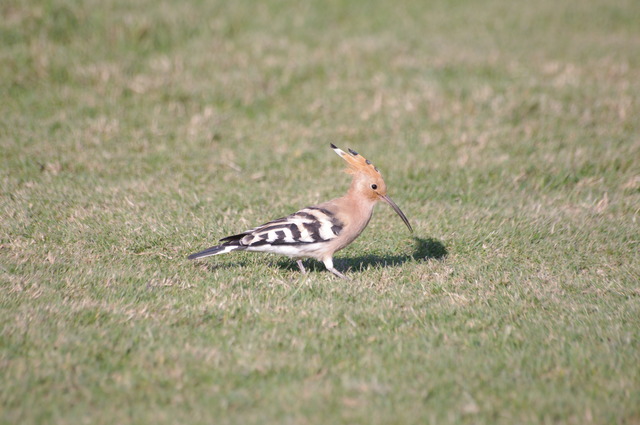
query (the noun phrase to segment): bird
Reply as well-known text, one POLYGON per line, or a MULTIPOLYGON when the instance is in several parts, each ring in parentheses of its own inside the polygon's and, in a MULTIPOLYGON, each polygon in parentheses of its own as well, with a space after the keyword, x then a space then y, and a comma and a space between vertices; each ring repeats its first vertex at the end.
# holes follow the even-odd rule
POLYGON ((377 202, 382 201, 391 206, 412 233, 412 227, 404 213, 387 194, 387 187, 379 170, 367 159, 352 149, 348 149, 348 153, 331 143, 330 148, 349 164, 345 171, 352 176, 351 185, 344 196, 301 209, 293 214, 271 221, 238 234, 225 237, 219 240, 220 244, 187 256, 191 260, 238 251, 261 252, 280 254, 294 259, 302 273, 307 274, 301 259, 311 258, 321 261, 329 272, 343 279, 349 279, 334 267, 333 255, 350 244, 363 232, 370 220, 377 202))

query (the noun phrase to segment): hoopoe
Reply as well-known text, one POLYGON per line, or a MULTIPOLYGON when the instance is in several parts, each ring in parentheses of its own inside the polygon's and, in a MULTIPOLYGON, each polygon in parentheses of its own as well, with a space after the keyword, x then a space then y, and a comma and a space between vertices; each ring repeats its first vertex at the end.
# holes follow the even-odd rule
POLYGON ((345 275, 334 268, 333 261, 334 253, 346 247, 360 235, 370 221, 375 204, 381 200, 390 205, 412 232, 414 232, 406 216, 387 194, 386 185, 379 170, 369 161, 350 148, 348 154, 331 143, 331 148, 349 164, 345 171, 353 176, 351 185, 346 195, 317 205, 304 208, 288 216, 280 218, 238 234, 221 238, 220 244, 188 256, 189 260, 238 251, 264 252, 285 255, 295 260, 302 273, 307 273, 301 259, 313 258, 323 262, 327 270, 341 278, 348 279, 345 275))

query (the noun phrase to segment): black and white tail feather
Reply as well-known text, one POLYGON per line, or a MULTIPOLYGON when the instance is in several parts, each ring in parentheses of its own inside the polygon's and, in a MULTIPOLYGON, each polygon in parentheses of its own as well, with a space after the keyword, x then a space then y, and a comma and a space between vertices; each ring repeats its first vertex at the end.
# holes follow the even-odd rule
MULTIPOLYGON (((326 209, 318 207, 307 207, 291 215, 277 219, 239 234, 226 237, 219 240, 220 244, 190 255, 187 259, 195 259, 228 253, 234 251, 243 250, 255 252, 265 252, 286 255, 292 258, 304 258, 321 249, 322 245, 338 237, 343 228, 343 224, 337 219, 333 213, 326 209)), ((302 262, 297 262, 300 267, 302 262)))

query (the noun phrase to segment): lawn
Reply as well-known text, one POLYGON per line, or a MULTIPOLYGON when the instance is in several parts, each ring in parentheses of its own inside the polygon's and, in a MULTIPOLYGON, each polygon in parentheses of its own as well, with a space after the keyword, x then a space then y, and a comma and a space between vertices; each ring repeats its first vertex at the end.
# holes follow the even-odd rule
POLYGON ((3 0, 0 6, 0 423, 15 424, 640 424, 640 14, 640 1, 618 0, 512 2, 507 0, 358 1, 141 1, 3 0), (185 256, 214 244, 218 239, 345 193, 350 177, 328 143, 358 151, 383 171, 390 195, 413 223, 413 235, 388 206, 380 204, 364 234, 335 258, 336 267, 352 279, 340 280, 310 259, 304 276, 288 258, 242 252, 190 262, 185 256))

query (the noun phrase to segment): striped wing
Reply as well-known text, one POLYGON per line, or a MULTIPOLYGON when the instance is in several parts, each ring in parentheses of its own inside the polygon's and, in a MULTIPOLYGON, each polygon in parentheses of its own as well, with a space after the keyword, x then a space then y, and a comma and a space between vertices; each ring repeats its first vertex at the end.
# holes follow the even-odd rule
POLYGON ((327 242, 338 237, 344 226, 333 213, 326 209, 317 207, 307 207, 291 215, 267 223, 240 234, 222 238, 219 242, 235 242, 242 246, 250 247, 269 246, 290 246, 311 244, 327 242))

